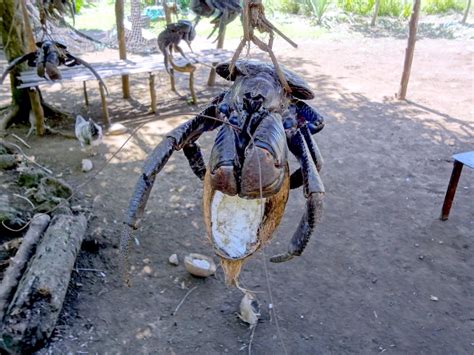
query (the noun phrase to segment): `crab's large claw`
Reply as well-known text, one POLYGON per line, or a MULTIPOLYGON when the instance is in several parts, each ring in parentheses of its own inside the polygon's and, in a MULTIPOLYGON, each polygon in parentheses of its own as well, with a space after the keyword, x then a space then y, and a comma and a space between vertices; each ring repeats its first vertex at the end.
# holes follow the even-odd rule
POLYGON ((37 58, 37 51, 29 53, 17 58, 10 62, 8 66, 0 78, 0 85, 2 84, 5 78, 14 67, 26 61, 28 61, 29 66, 34 66, 36 58, 37 58))
POLYGON ((121 256, 122 260, 121 265, 125 282, 129 285, 128 268, 128 251, 130 244, 132 230, 136 229, 143 215, 145 207, 157 175, 166 164, 173 152, 182 149, 184 150, 187 157, 194 172, 201 178, 205 175, 205 169, 201 153, 198 146, 195 143, 202 133, 212 130, 221 125, 221 122, 213 119, 216 115, 216 105, 222 100, 223 94, 213 100, 213 102, 197 116, 179 126, 169 133, 157 146, 147 158, 143 171, 139 178, 137 183, 124 219, 124 225, 120 241, 121 256))
POLYGON ((322 203, 325 192, 323 184, 315 165, 308 151, 308 148, 302 133, 298 130, 288 133, 288 145, 290 150, 300 162, 304 188, 304 192, 306 199, 306 211, 301 219, 296 231, 293 235, 287 252, 273 257, 269 260, 272 262, 284 262, 302 254, 313 232, 315 227, 320 222, 322 211, 322 203))

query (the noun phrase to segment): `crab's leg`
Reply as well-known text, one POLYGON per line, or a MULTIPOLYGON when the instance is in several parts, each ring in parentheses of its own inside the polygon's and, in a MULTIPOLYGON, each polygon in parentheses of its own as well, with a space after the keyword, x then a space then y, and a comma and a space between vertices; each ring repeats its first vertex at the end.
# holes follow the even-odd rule
POLYGON ((103 80, 97 72, 89 63, 85 61, 80 58, 74 56, 69 53, 66 53, 68 59, 72 59, 74 64, 67 66, 72 66, 81 64, 88 69, 89 69, 99 82, 104 88, 108 96, 109 94, 108 89, 103 80))
POLYGON ((31 61, 35 60, 37 56, 37 51, 29 53, 17 58, 10 62, 8 66, 0 78, 0 85, 2 84, 5 78, 8 74, 15 66, 20 64, 26 61, 31 61))
POLYGON ((170 52, 168 46, 166 46, 165 48, 164 46, 163 52, 165 69, 168 74, 171 75, 170 68, 169 70, 170 52))
MULTIPOLYGON (((297 101, 295 105, 296 107, 296 114, 299 126, 309 150, 311 156, 318 172, 322 169, 323 159, 318 146, 312 136, 312 135, 321 131, 324 127, 324 117, 312 107, 302 101, 297 101)), ((303 178, 301 168, 299 168, 290 176, 290 188, 292 189, 299 188, 303 183, 303 178)))
POLYGON ((185 58, 188 62, 189 60, 182 49, 178 44, 175 44, 174 46, 175 50, 176 50, 183 56, 181 57, 185 58))
POLYGON ((143 172, 139 178, 137 183, 124 219, 124 225, 120 242, 121 255, 123 259, 122 263, 125 280, 128 284, 128 267, 127 258, 131 237, 132 230, 136 228, 143 215, 145 207, 157 175, 166 164, 173 152, 187 147, 187 152, 192 151, 192 145, 199 137, 203 133, 214 129, 221 125, 221 122, 211 119, 216 116, 216 105, 223 96, 219 96, 204 110, 194 118, 184 123, 173 130, 159 143, 146 160, 143 172))
POLYGON ((282 254, 272 257, 269 261, 276 262, 282 262, 290 260, 295 256, 301 255, 307 244, 314 230, 315 226, 319 223, 322 212, 322 202, 325 192, 323 184, 315 165, 311 157, 303 135, 299 130, 288 133, 288 145, 290 150, 300 162, 303 179, 304 190, 304 194, 306 198, 306 210, 295 232, 292 237, 287 253, 282 254))
POLYGON ((189 143, 183 147, 183 152, 185 155, 194 174, 201 180, 203 180, 206 173, 206 167, 200 147, 197 143, 189 143))

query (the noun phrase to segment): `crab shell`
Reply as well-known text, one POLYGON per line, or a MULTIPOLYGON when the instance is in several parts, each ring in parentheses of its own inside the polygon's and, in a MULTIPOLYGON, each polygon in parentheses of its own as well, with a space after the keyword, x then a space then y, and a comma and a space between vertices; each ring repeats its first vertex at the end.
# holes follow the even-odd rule
MULTIPOLYGON (((234 82, 238 76, 254 75, 258 73, 265 72, 277 77, 275 70, 273 65, 255 60, 238 60, 235 64, 234 70, 230 73, 230 63, 222 63, 216 66, 216 72, 223 78, 234 82)), ((298 99, 305 100, 310 100, 315 97, 313 92, 306 81, 295 73, 281 66, 281 69, 291 89, 291 96, 298 99)))
MULTIPOLYGON (((290 188, 289 177, 289 168, 287 164, 282 185, 278 192, 265 198, 244 198, 237 196, 229 196, 215 189, 211 182, 210 167, 207 171, 204 181, 203 205, 204 217, 208 237, 216 253, 220 258, 228 284, 237 284, 238 275, 245 260, 253 254, 270 240, 283 215, 288 198, 290 188)), ((216 71, 221 77, 234 82, 239 76, 254 75, 264 72, 270 74, 278 80, 273 65, 257 61, 237 61, 234 70, 230 73, 230 63, 218 64, 216 71)), ((290 96, 297 99, 308 100, 313 98, 314 94, 308 84, 292 71, 282 68, 283 73, 292 91, 290 96)))

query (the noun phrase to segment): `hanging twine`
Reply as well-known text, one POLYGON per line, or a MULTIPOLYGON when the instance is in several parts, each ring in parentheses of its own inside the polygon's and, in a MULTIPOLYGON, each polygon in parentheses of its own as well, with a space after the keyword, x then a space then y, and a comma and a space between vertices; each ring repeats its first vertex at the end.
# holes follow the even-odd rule
POLYGON ((252 42, 263 51, 268 53, 271 59, 275 69, 275 71, 283 87, 288 94, 291 90, 283 73, 279 65, 276 57, 272 49, 274 38, 274 31, 294 47, 297 48, 297 44, 285 35, 272 24, 266 17, 262 0, 244 0, 244 7, 242 16, 243 38, 236 50, 230 64, 230 73, 232 74, 235 68, 235 64, 241 53, 244 47, 252 42), (269 33, 269 38, 268 43, 266 43, 253 34, 256 28, 261 33, 269 33))

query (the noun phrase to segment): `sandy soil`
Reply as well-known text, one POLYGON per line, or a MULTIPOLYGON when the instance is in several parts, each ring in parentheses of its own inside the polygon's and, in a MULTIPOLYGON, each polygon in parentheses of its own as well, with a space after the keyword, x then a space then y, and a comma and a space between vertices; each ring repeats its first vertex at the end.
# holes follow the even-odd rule
MULTIPOLYGON (((474 171, 464 168, 449 221, 441 222, 438 218, 452 167, 451 154, 474 149, 473 40, 424 39, 418 42, 407 102, 394 100, 401 74, 405 40, 356 36, 349 38, 330 37, 301 43, 297 51, 280 42, 276 52, 281 61, 307 79, 317 95, 311 103, 327 116, 327 125, 317 138, 326 162, 321 173, 326 189, 324 217, 303 256, 284 264, 270 264, 267 257, 284 250, 303 211, 304 199, 301 190, 292 191, 283 221, 271 244, 247 263, 242 275, 242 285, 257 292, 263 315, 253 338, 252 352, 258 354, 370 353, 465 354, 474 352, 474 171), (275 312, 268 311, 270 302, 275 312)), ((172 127, 188 118, 183 116, 165 119, 147 114, 148 98, 146 77, 133 76, 133 101, 121 100, 119 80, 108 80, 112 118, 132 128, 147 123, 116 158, 80 192, 79 203, 92 210, 87 240, 78 261, 62 316, 51 343, 39 353, 125 353, 207 354, 248 352, 251 330, 236 317, 242 292, 225 286, 221 269, 210 279, 198 279, 187 274, 182 265, 175 267, 168 263, 169 254, 177 253, 181 259, 190 251, 213 255, 205 237, 201 206, 202 185, 191 172, 182 153, 175 154, 157 180, 147 208, 147 214, 136 234, 141 245, 134 245, 131 255, 133 288, 123 287, 118 269, 118 242, 121 220, 146 155, 172 127), (188 291, 195 287, 175 315, 171 314, 188 291)), ((80 172, 80 161, 85 157, 75 141, 55 136, 29 140, 36 158, 62 175, 75 186, 92 176, 80 172)), ((61 92, 44 92, 47 100, 77 113, 85 111, 79 86, 65 86, 61 92)), ((167 79, 163 76, 159 100, 161 113, 197 111, 167 92, 167 79)), ((94 161, 97 170, 125 140, 127 136, 106 137, 94 161)), ((228 84, 221 80, 215 89, 200 87, 200 107, 228 84)), ((92 91, 90 115, 100 118, 99 95, 92 91)), ((213 140, 212 133, 200 140, 208 157, 213 140)), ((200 69, 198 83, 204 83, 208 71, 200 69)), ((24 135, 28 127, 16 127, 14 131, 24 135)), ((65 122, 63 128, 71 128, 71 122, 65 122)))

